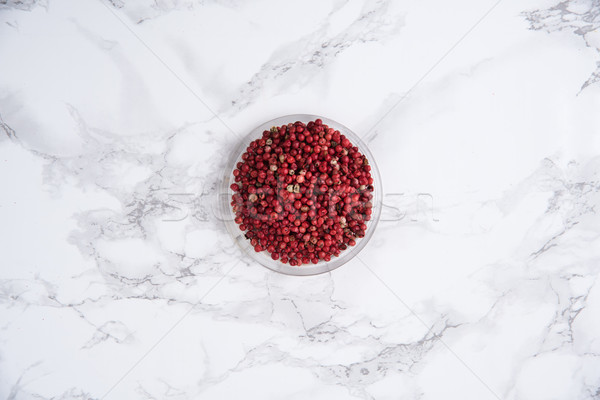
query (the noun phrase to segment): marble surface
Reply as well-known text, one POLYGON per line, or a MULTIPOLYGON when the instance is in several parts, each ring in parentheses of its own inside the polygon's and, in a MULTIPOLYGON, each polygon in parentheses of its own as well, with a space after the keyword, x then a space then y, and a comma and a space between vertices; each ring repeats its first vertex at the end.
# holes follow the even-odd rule
POLYGON ((600 395, 600 6, 599 0, 449 1, 335 0, 294 2, 222 0, 0 0, 0 398, 5 399, 535 399, 599 399, 600 395), (234 246, 214 210, 217 183, 226 155, 244 133, 265 120, 291 113, 320 114, 344 123, 367 140, 382 172, 386 207, 374 237, 358 258, 331 273, 312 277, 285 277, 253 263, 234 246))

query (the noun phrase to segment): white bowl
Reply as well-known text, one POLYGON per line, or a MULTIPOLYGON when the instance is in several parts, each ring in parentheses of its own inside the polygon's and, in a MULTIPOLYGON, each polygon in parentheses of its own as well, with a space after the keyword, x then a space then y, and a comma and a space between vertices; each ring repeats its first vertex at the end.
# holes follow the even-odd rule
POLYGON ((220 189, 219 204, 221 214, 228 230, 234 240, 246 254, 260 264, 274 271, 290 275, 314 275, 331 271, 343 265, 357 255, 366 245, 372 236, 379 220, 381 212, 383 195, 381 177, 374 158, 365 143, 352 131, 338 122, 320 116, 304 114, 294 114, 273 119, 262 124, 254 129, 240 141, 238 145, 231 153, 222 177, 220 189), (372 202, 373 206, 370 220, 366 222, 367 227, 364 238, 356 238, 356 246, 350 246, 337 257, 333 256, 329 262, 321 260, 316 264, 305 264, 298 266, 292 266, 273 259, 267 251, 256 252, 243 232, 234 221, 235 215, 230 204, 233 194, 230 186, 234 181, 233 171, 249 144, 254 140, 262 137, 262 133, 274 126, 281 126, 300 121, 305 124, 318 118, 322 119, 323 123, 339 131, 349 139, 369 161, 374 188, 372 202))

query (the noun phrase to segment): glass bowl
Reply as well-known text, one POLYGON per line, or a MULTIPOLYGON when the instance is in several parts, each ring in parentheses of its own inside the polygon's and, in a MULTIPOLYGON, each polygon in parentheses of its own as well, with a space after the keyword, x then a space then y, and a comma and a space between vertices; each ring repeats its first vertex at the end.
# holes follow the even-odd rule
POLYGON ((341 266, 349 261, 361 251, 372 237, 380 217, 383 197, 381 177, 374 158, 367 146, 356 134, 342 124, 327 118, 320 116, 304 114, 294 114, 279 117, 264 123, 254 129, 240 141, 236 148, 231 152, 222 176, 220 189, 219 204, 220 212, 228 231, 234 240, 246 254, 263 266, 280 273, 291 275, 302 276, 319 274, 331 271, 341 266), (274 126, 286 125, 298 121, 307 123, 318 118, 322 119, 323 123, 339 131, 349 139, 369 161, 374 188, 373 195, 371 220, 366 222, 367 227, 364 238, 356 238, 356 246, 350 246, 328 262, 322 260, 315 264, 305 264, 298 266, 292 266, 272 259, 267 251, 256 252, 237 225, 234 220, 235 215, 230 204, 233 193, 230 186, 234 181, 233 170, 248 146, 253 140, 262 137, 262 133, 274 126))

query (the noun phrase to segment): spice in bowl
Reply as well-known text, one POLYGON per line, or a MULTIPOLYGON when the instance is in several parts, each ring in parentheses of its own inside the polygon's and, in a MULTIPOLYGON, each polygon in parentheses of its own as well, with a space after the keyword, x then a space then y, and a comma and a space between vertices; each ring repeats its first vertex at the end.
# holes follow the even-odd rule
POLYGON ((306 124, 299 121, 265 130, 261 137, 252 141, 237 163, 233 172, 234 182, 230 187, 233 192, 231 205, 235 214, 235 222, 257 252, 267 251, 273 259, 294 266, 322 261, 328 262, 364 236, 372 213, 373 183, 370 166, 366 157, 341 133, 317 119, 306 124))

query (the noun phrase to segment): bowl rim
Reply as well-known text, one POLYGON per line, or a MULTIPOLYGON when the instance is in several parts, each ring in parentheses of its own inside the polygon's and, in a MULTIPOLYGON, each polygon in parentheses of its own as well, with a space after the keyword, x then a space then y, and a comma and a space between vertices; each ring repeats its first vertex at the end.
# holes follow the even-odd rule
POLYGON ((333 271, 348 262, 363 250, 373 235, 380 219, 383 197, 383 189, 380 173, 374 157, 367 145, 359 136, 346 126, 332 119, 318 115, 310 114, 290 114, 274 118, 258 125, 237 141, 236 147, 230 152, 221 176, 218 194, 218 201, 221 217, 233 241, 252 259, 270 270, 287 275, 300 276, 308 276, 321 274, 333 271), (256 252, 233 219, 235 215, 230 204, 233 193, 229 185, 234 182, 232 172, 251 141, 261 137, 264 130, 268 130, 273 126, 279 126, 300 121, 306 124, 319 118, 324 124, 337 130, 351 141, 368 160, 371 167, 371 175, 374 180, 373 202, 371 220, 366 222, 367 228, 364 237, 356 239, 356 245, 352 246, 341 252, 340 256, 332 258, 329 262, 320 261, 316 264, 304 264, 300 266, 291 266, 272 259, 267 251, 256 252))

